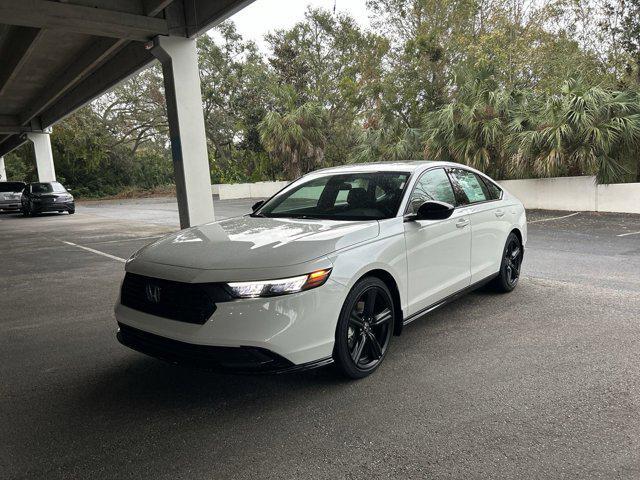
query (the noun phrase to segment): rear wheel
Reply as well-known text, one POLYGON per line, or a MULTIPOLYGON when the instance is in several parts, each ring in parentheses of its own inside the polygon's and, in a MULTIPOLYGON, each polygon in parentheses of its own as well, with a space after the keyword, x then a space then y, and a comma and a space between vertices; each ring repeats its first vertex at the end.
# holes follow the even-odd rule
POLYGON ((336 331, 336 339, 334 351, 334 360, 344 375, 354 379, 362 378, 372 373, 382 362, 388 349, 393 330, 395 311, 391 295, 386 285, 380 279, 373 277, 367 277, 357 283, 348 295, 341 312, 336 331))
POLYGON ((507 239, 503 252, 500 271, 498 276, 493 280, 492 285, 496 291, 507 293, 512 291, 517 285, 519 279, 523 254, 523 248, 519 238, 516 234, 512 232, 507 239))

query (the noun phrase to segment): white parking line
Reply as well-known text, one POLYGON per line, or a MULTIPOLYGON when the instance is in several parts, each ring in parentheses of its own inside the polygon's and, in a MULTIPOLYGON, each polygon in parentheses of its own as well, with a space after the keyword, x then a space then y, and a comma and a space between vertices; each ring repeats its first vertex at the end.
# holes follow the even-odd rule
POLYGON ((623 237, 632 235, 636 235, 640 234, 640 231, 636 232, 633 232, 622 234, 617 235, 617 237, 623 237))
POLYGON ((66 244, 72 246, 103 256, 120 262, 125 263, 126 261, 125 259, 103 252, 87 247, 76 244, 71 242, 65 241, 60 240, 61 242, 66 244))
POLYGON ((577 212, 563 216, 537 220, 533 221, 529 221, 528 223, 536 223, 550 221, 563 219, 571 217, 580 214, 580 212, 577 212))
POLYGON ((102 241, 92 242, 95 244, 100 244, 117 243, 130 241, 145 240, 157 239, 161 237, 163 235, 154 235, 156 236, 140 237, 134 237, 121 239, 102 241))

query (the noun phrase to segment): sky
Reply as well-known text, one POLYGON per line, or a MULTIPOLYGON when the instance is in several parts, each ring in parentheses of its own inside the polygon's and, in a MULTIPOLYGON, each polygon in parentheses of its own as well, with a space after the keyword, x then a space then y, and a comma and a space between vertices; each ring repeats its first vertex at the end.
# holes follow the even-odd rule
POLYGON ((265 51, 266 46, 263 40, 264 34, 277 29, 289 28, 302 19, 308 6, 316 8, 322 7, 331 10, 336 6, 336 11, 348 12, 364 27, 369 27, 369 22, 366 7, 366 0, 255 0, 253 3, 231 17, 233 21, 244 38, 253 40, 265 51))

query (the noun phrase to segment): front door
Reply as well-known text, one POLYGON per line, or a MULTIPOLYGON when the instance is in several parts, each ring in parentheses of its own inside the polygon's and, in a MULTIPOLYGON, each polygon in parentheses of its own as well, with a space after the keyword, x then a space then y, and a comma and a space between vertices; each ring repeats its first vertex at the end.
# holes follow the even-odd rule
MULTIPOLYGON (((413 315, 437 303, 448 296, 470 285, 470 265, 471 237, 470 218, 465 208, 456 208, 452 216, 445 220, 419 220, 404 223, 407 257, 408 290, 407 295, 408 301, 407 316, 413 315)), ((444 169, 439 168, 426 171, 418 180, 410 196, 407 213, 415 213, 420 205, 427 200, 436 200, 456 205, 456 199, 448 176, 444 169)))

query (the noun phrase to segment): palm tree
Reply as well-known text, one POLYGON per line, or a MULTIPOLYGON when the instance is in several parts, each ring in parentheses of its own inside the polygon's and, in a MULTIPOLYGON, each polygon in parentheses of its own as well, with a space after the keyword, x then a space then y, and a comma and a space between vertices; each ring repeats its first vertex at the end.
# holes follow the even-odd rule
POLYGON ((323 161, 326 142, 326 115, 324 110, 320 105, 313 103, 305 103, 296 107, 293 102, 289 102, 289 109, 283 113, 276 111, 269 111, 258 126, 261 141, 266 151, 277 161, 281 162, 282 167, 289 179, 297 178, 318 166, 323 161))
POLYGON ((385 121, 382 126, 375 125, 363 129, 358 140, 358 146, 352 161, 360 163, 364 163, 376 161, 391 161, 414 160, 422 157, 421 146, 421 141, 422 133, 420 129, 407 127, 406 124, 396 120, 385 121))
POLYGON ((503 90, 496 85, 490 74, 482 73, 459 86, 454 100, 440 109, 428 114, 424 120, 424 153, 427 158, 436 160, 453 161, 474 167, 500 178, 504 177, 508 157, 505 142, 507 119, 518 97, 516 93, 503 90))
POLYGON ((545 176, 595 174, 599 183, 613 183, 623 181, 629 172, 626 166, 633 161, 640 145, 640 103, 638 95, 631 92, 619 92, 596 86, 586 86, 581 79, 571 79, 564 84, 560 93, 539 101, 537 105, 529 105, 528 114, 522 111, 513 117, 509 125, 509 143, 511 147, 511 172, 516 176, 545 176))

